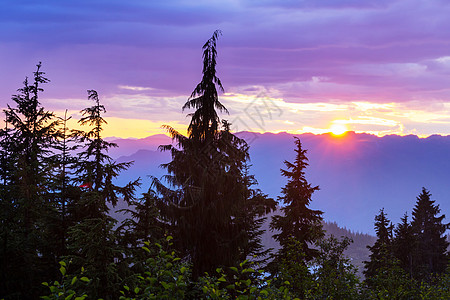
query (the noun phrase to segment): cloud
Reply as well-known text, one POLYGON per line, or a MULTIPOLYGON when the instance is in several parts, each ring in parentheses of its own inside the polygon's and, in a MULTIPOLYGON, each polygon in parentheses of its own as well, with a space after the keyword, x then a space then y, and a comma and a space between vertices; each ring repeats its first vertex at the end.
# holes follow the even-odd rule
POLYGON ((138 92, 147 91, 153 91, 156 89, 149 87, 143 87, 135 86, 119 85, 118 88, 120 89, 132 91, 138 92))
MULTIPOLYGON (((45 87, 49 108, 61 106, 64 99, 85 99, 87 89, 97 89, 112 110, 130 109, 132 115, 138 107, 141 113, 152 111, 151 104, 163 111, 165 105, 174 101, 185 101, 201 78, 201 47, 215 29, 222 29, 224 34, 218 41, 218 73, 228 93, 252 98, 261 91, 266 91, 270 97, 287 104, 308 104, 302 109, 325 104, 346 106, 353 102, 381 104, 394 103, 409 105, 418 102, 428 105, 450 102, 450 88, 447 83, 450 72, 450 2, 435 0, 398 0, 394 1, 322 0, 278 1, 269 0, 163 1, 104 1, 10 1, 2 1, 3 8, 0 12, 1 39, 0 52, 0 99, 2 107, 21 84, 26 75, 30 76, 36 63, 43 60, 43 68, 52 82, 45 87)), ((176 110, 168 104, 166 116, 176 110)), ((335 117, 341 117, 342 110, 333 110, 335 117)), ((314 119, 299 113, 310 122, 314 119)))

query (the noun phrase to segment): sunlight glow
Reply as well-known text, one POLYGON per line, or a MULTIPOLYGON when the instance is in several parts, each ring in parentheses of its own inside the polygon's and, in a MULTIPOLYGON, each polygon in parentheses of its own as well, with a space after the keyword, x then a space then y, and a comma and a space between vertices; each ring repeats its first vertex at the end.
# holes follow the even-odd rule
MULTIPOLYGON (((329 133, 336 137, 340 137, 347 131, 372 134, 376 136, 413 134, 422 137, 426 137, 432 134, 448 135, 450 126, 450 102, 425 102, 417 100, 399 103, 375 103, 361 100, 357 101, 303 102, 289 102, 280 97, 281 93, 275 90, 261 91, 255 88, 254 96, 237 92, 227 93, 221 96, 221 101, 230 111, 229 115, 219 114, 221 118, 227 119, 232 125, 230 129, 234 132, 245 131, 262 133, 267 132, 275 133, 279 132, 325 134, 329 133)), ((105 117, 109 124, 105 128, 103 135, 108 136, 142 138, 155 134, 166 134, 165 130, 160 127, 164 124, 169 124, 185 134, 190 118, 185 115, 193 111, 181 112, 181 106, 186 100, 186 96, 174 96, 146 95, 148 91, 154 92, 152 87, 120 85, 120 90, 128 90, 126 94, 114 94, 103 98, 108 111, 105 117)), ((62 99, 50 99, 55 106, 55 115, 64 116, 64 108, 68 108, 75 128, 79 129, 76 122, 81 116, 78 108, 93 105, 86 99, 62 99)), ((450 56, 441 59, 445 61, 450 60, 450 56)), ((0 127, 4 126, 4 122, 0 121, 0 127)))
MULTIPOLYGON (((165 124, 169 124, 176 130, 182 134, 186 135, 187 124, 182 123, 175 121, 165 122, 153 121, 141 119, 128 119, 116 117, 107 117, 106 119, 108 123, 103 125, 102 138, 110 137, 121 138, 143 138, 157 134, 164 134, 168 135, 166 130, 161 126, 165 124)), ((90 126, 81 126, 78 122, 80 117, 76 111, 69 111, 67 116, 74 116, 67 122, 67 126, 72 129, 83 130, 89 130, 90 126)), ((64 112, 56 111, 56 115, 64 115, 64 112)))
POLYGON ((335 123, 330 126, 329 130, 333 135, 338 136, 342 135, 346 132, 348 131, 348 127, 346 125, 338 123, 335 123))

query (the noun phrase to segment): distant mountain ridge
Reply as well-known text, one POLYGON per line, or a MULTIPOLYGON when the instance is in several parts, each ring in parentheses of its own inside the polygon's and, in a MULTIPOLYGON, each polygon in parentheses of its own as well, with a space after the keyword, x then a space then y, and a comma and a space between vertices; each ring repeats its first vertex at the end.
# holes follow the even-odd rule
POLYGON ((376 237, 371 235, 353 231, 346 228, 339 227, 336 222, 324 222, 323 227, 325 231, 327 236, 333 235, 335 237, 339 239, 343 237, 347 237, 351 239, 352 243, 348 247, 344 253, 350 259, 353 266, 357 267, 358 271, 357 273, 362 279, 363 275, 362 273, 364 269, 364 261, 369 261, 370 250, 366 246, 373 246, 376 240, 376 237))
POLYGON ((139 139, 111 139, 113 140, 108 139, 108 141, 115 143, 119 146, 118 147, 109 149, 109 155, 114 158, 117 158, 121 156, 128 156, 134 154, 140 150, 146 150, 157 151, 160 145, 169 144, 171 143, 171 138, 166 135, 162 134, 153 135, 145 138, 139 139))
MULTIPOLYGON (((335 137, 329 134, 316 135, 312 134, 295 135, 286 133, 265 133, 241 132, 236 134, 247 140, 250 146, 251 172, 259 182, 258 188, 276 199, 286 182, 280 173, 280 168, 284 168, 283 160, 293 161, 294 155, 294 136, 300 138, 303 148, 308 150, 307 155, 310 165, 307 170, 307 180, 314 185, 319 185, 320 190, 313 195, 312 208, 322 210, 326 220, 335 222, 354 231, 373 233, 373 218, 383 206, 393 223, 398 223, 401 216, 407 211, 409 216, 423 185, 430 190, 434 198, 441 208, 441 212, 448 215, 450 210, 450 136, 431 136, 427 138, 419 138, 415 136, 389 136, 379 137, 372 135, 349 132, 341 137, 335 137)), ((119 181, 123 182, 140 176, 143 180, 142 190, 148 189, 150 182, 147 175, 159 177, 165 174, 165 170, 158 168, 160 164, 170 161, 170 154, 157 151, 158 145, 171 143, 171 139, 164 135, 156 135, 141 139, 122 139, 114 140, 120 147, 111 151, 110 155, 121 161, 134 160, 134 165, 120 176, 119 181)))
MULTIPOLYGON (((351 261, 351 262, 358 270, 357 274, 362 278, 363 274, 364 264, 363 262, 369 260, 370 251, 366 246, 372 246, 376 240, 375 236, 354 231, 341 227, 335 222, 327 222, 323 222, 323 227, 326 237, 328 237, 332 235, 340 241, 343 237, 349 237, 353 242, 348 247, 344 253, 351 261)), ((273 248, 272 252, 276 252, 279 248, 279 244, 272 236, 275 232, 271 231, 269 226, 272 216, 280 214, 280 209, 274 212, 269 214, 265 222, 263 223, 262 228, 265 232, 262 236, 262 243, 266 249, 273 248)))

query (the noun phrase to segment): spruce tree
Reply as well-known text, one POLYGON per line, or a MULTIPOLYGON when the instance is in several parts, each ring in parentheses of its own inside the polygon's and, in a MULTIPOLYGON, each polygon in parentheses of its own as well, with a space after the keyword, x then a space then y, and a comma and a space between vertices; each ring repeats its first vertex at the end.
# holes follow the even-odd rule
POLYGON ((449 243, 446 239, 445 233, 450 225, 443 223, 445 215, 438 216, 440 212, 439 205, 435 204, 435 200, 431 200, 431 193, 423 187, 421 194, 417 197, 417 201, 412 213, 412 221, 411 226, 416 242, 413 255, 414 265, 414 273, 417 279, 422 280, 430 280, 432 274, 440 274, 445 271, 448 261, 447 250, 449 243))
POLYGON ((413 252, 416 244, 416 240, 413 234, 412 227, 408 220, 408 216, 405 212, 405 215, 401 218, 401 222, 397 225, 394 231, 395 235, 393 242, 393 252, 395 256, 399 262, 399 266, 411 277, 413 276, 413 252))
POLYGON ((11 298, 36 298, 41 287, 40 283, 57 272, 54 263, 57 255, 52 248, 48 246, 54 238, 49 231, 49 221, 54 210, 54 204, 51 200, 49 189, 51 166, 48 158, 52 152, 52 148, 58 135, 58 122, 53 113, 45 110, 40 103, 40 96, 43 91, 42 85, 49 82, 41 68, 40 62, 35 70, 31 84, 26 77, 24 85, 12 99, 16 106, 8 106, 5 110, 7 127, 0 131, 3 161, 2 184, 2 247, 2 270, 0 279, 2 295, 7 295, 11 298))
POLYGON ((176 145, 161 146, 162 150, 171 151, 172 161, 164 165, 169 173, 165 178, 170 185, 168 188, 155 178, 154 183, 156 189, 162 196, 163 205, 161 209, 161 215, 169 225, 167 229, 175 238, 175 243, 180 251, 193 262, 193 278, 201 276, 205 272, 213 272, 217 266, 228 266, 237 264, 239 260, 247 255, 259 252, 258 231, 254 226, 259 227, 259 219, 268 206, 274 206, 265 196, 250 189, 254 182, 247 172, 248 146, 244 140, 238 138, 230 132, 230 124, 225 121, 221 123, 216 110, 227 112, 226 108, 220 103, 216 86, 223 91, 222 85, 216 74, 216 42, 221 31, 216 31, 203 47, 203 77, 182 109, 196 109, 192 114, 187 137, 182 135, 171 127, 166 127, 176 145), (255 202, 265 207, 256 209, 255 202))
POLYGON ((321 240, 317 245, 321 254, 314 259, 312 273, 315 282, 314 293, 318 299, 359 299, 358 294, 357 286, 359 282, 356 275, 357 268, 352 265, 350 259, 345 256, 344 252, 353 241, 347 237, 343 237, 340 241, 332 235, 330 237, 321 240))
POLYGON ((81 111, 83 117, 78 121, 82 125, 88 125, 92 126, 91 130, 79 133, 85 143, 84 150, 79 153, 78 161, 75 167, 75 179, 83 190, 76 208, 82 219, 70 228, 68 245, 70 252, 70 258, 79 271, 82 265, 86 270, 85 275, 91 278, 89 294, 93 298, 114 299, 118 298, 118 291, 121 287, 119 283, 119 276, 115 262, 121 260, 121 250, 118 246, 118 238, 113 229, 117 221, 109 215, 109 206, 115 207, 120 195, 128 203, 134 199, 134 190, 139 180, 128 183, 125 187, 116 186, 113 181, 121 171, 129 167, 132 163, 116 163, 107 153, 108 149, 118 145, 105 141, 102 137, 103 126, 107 123, 103 116, 106 110, 100 102, 97 92, 89 89, 88 94, 90 100, 94 101, 94 105, 81 111))
POLYGON ((48 171, 50 175, 50 179, 48 183, 47 189, 49 193, 49 199, 52 206, 48 213, 48 233, 52 238, 46 246, 50 249, 55 252, 56 257, 62 257, 68 254, 67 249, 68 228, 74 224, 76 217, 72 213, 74 208, 80 197, 81 191, 74 181, 73 170, 76 161, 75 152, 80 146, 78 132, 67 128, 67 121, 71 119, 66 110, 64 117, 57 117, 60 122, 58 129, 58 136, 53 147, 53 153, 47 157, 50 167, 48 171))
POLYGON ((124 209, 120 211, 129 215, 130 217, 123 221, 119 228, 122 235, 122 241, 125 245, 129 245, 140 252, 142 246, 144 242, 160 242, 164 235, 164 231, 163 229, 164 225, 161 221, 159 211, 157 204, 161 201, 155 191, 150 188, 146 193, 143 193, 141 198, 130 201, 130 208, 124 209))
POLYGON ((365 261, 365 269, 363 272, 365 276, 369 280, 374 277, 378 274, 380 270, 391 268, 395 260, 393 256, 392 246, 393 236, 393 226, 383 209, 381 209, 379 214, 375 216, 375 221, 374 226, 377 238, 376 243, 372 246, 367 246, 371 253, 369 257, 370 259, 369 261, 365 261))
POLYGON ((277 266, 281 260, 285 258, 287 254, 286 252, 292 239, 296 241, 301 247, 300 251, 304 254, 304 260, 294 263, 304 264, 318 255, 318 251, 310 246, 323 236, 322 223, 322 211, 309 208, 313 193, 320 188, 317 186, 312 186, 306 179, 305 174, 305 170, 308 165, 308 160, 306 156, 306 151, 302 147, 300 139, 295 138, 296 154, 294 162, 285 161, 286 170, 281 169, 282 175, 288 178, 288 182, 282 189, 282 196, 278 199, 285 204, 281 209, 281 214, 273 216, 270 226, 271 230, 279 232, 272 236, 280 243, 280 250, 275 254, 270 266, 272 272, 277 273, 277 266))
POLYGON ((216 60, 217 56, 216 43, 221 31, 217 30, 209 40, 203 45, 203 77, 200 83, 196 86, 189 99, 183 106, 183 110, 192 108, 196 109, 194 113, 190 114, 191 120, 188 130, 188 135, 192 140, 202 142, 210 142, 215 139, 215 135, 218 133, 220 122, 216 109, 220 112, 224 112, 228 113, 228 110, 220 103, 216 86, 223 92, 224 89, 220 80, 216 74, 216 60))
POLYGON ((10 294, 16 289, 18 291, 16 279, 17 273, 15 273, 14 266, 12 262, 16 253, 15 245, 12 243, 16 238, 15 232, 17 232, 15 210, 14 203, 14 199, 12 196, 12 191, 9 184, 11 180, 13 165, 10 160, 12 153, 10 150, 11 143, 10 142, 11 135, 10 134, 11 129, 8 128, 8 124, 5 119, 5 128, 0 130, 0 147, 1 162, 0 199, 0 268, 2 271, 0 277, 0 297, 10 294))

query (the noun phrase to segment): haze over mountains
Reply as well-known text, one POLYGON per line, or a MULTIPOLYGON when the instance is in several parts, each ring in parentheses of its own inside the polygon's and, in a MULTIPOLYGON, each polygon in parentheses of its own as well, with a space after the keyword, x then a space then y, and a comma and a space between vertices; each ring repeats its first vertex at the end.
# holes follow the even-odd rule
MULTIPOLYGON (((320 190, 313 195, 311 208, 324 210, 324 220, 333 221, 352 230, 373 234, 373 218, 383 206, 393 223, 398 223, 400 218, 406 211, 410 214, 422 187, 428 188, 441 209, 441 213, 449 215, 450 209, 450 136, 431 136, 427 138, 419 138, 415 136, 390 136, 378 137, 373 135, 348 132, 345 136, 335 137, 329 134, 316 135, 312 134, 295 135, 300 138, 303 148, 308 150, 307 155, 310 165, 307 170, 307 179, 313 185, 319 185, 320 190)), ((293 161, 294 156, 294 134, 283 133, 276 134, 264 133, 241 132, 237 134, 250 144, 251 172, 259 182, 258 188, 272 197, 277 197, 286 182, 280 173, 280 168, 284 168, 283 160, 293 161)), ((120 146, 109 153, 120 161, 134 161, 134 165, 128 170, 122 173, 118 181, 122 183, 140 176, 143 182, 141 191, 147 190, 150 185, 148 174, 159 177, 167 173, 159 165, 170 161, 170 154, 158 151, 157 146, 171 143, 170 138, 164 135, 156 135, 141 139, 118 139, 113 141, 120 146)))

